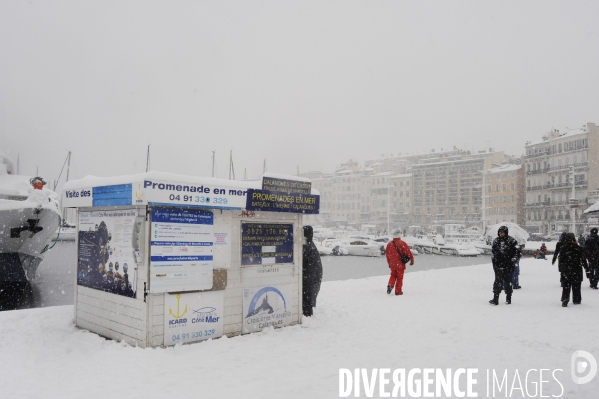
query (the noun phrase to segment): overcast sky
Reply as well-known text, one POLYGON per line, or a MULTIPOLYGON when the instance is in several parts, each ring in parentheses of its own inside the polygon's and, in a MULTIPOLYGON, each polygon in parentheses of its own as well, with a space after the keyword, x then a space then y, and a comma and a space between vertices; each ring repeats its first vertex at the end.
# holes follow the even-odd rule
POLYGON ((526 140, 537 140, 550 129, 577 128, 588 122, 599 122, 599 1, 593 1, 281 1, 1 1, 0 6, 0 148, 15 160, 19 153, 22 174, 35 174, 36 166, 48 181, 57 178, 68 150, 73 151, 73 176, 133 174, 145 171, 147 144, 151 143, 151 169, 210 177, 212 151, 216 149, 217 177, 227 177, 229 152, 232 148, 237 178, 261 176, 264 158, 270 172, 293 174, 313 170, 333 171, 336 165, 351 158, 362 161, 390 153, 425 151, 455 146, 476 150, 489 146, 520 156, 526 140))

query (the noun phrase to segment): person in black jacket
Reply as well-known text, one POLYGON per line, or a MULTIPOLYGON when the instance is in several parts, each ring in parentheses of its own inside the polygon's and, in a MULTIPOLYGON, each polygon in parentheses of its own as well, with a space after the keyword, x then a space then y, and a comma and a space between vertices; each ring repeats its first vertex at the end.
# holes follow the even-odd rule
POLYGON ((598 229, 593 227, 590 231, 590 235, 586 238, 585 242, 585 246, 586 254, 589 266, 589 272, 588 277, 590 281, 590 287, 594 289, 598 289, 599 275, 599 242, 598 229))
POLYGON ((512 279, 515 267, 520 258, 520 251, 516 240, 508 235, 508 229, 505 225, 498 228, 498 237, 494 239, 492 246, 492 261, 495 277, 493 288, 494 298, 488 302, 493 305, 498 305, 499 296, 503 288, 506 294, 506 304, 511 304, 511 299, 513 290, 512 285, 512 279))
POLYGON ((560 250, 559 259, 559 270, 561 274, 562 287, 562 295, 561 299, 563 307, 567 307, 570 297, 570 291, 572 291, 573 302, 575 305, 581 303, 581 283, 583 279, 583 269, 588 270, 585 251, 577 244, 575 235, 572 233, 567 233, 560 250))
POLYGON ((303 247, 303 260, 302 264, 303 276, 303 315, 308 317, 313 315, 313 307, 316 307, 316 300, 320 289, 323 273, 321 261, 319 253, 313 241, 313 230, 312 226, 303 226, 305 240, 303 247))
POLYGON ((564 233, 561 233, 560 237, 556 245, 556 246, 552 260, 552 265, 554 265, 556 260, 557 260, 561 247, 564 243, 564 241, 566 237, 566 232, 562 232, 564 233))

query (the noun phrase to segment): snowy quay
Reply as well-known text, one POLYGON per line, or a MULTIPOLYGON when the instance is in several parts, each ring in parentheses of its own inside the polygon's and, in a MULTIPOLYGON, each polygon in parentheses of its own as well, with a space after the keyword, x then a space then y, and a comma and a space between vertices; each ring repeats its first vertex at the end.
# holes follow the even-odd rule
MULTIPOLYGON (((160 398, 166 396, 195 397, 202 386, 202 398, 264 398, 265 376, 276 383, 268 384, 269 396, 285 398, 323 398, 349 397, 394 397, 424 397, 423 371, 449 368, 452 376, 458 375, 459 390, 466 392, 466 371, 471 370, 473 380, 472 392, 480 397, 525 397, 596 398, 599 382, 597 377, 584 384, 574 383, 573 376, 579 355, 599 357, 596 316, 599 311, 599 292, 583 284, 581 305, 561 308, 559 274, 549 260, 521 260, 521 289, 516 291, 511 305, 503 304, 503 293, 499 306, 489 306, 493 273, 491 264, 484 264, 407 273, 404 282, 404 296, 385 294, 387 275, 323 283, 314 316, 297 325, 279 329, 268 328, 254 334, 208 340, 198 344, 146 349, 107 339, 74 326, 73 305, 5 312, 0 312, 0 357, 5 360, 0 367, 0 389, 6 398, 104 398, 134 391, 137 397, 160 398), (393 382, 393 375, 401 379, 401 370, 405 370, 404 391, 393 382), (117 370, 123 372, 123 378, 97 378, 114 375, 117 370), (236 375, 235 383, 225 382, 224 375, 236 375), (351 373, 354 386, 348 387, 347 369, 351 373), (379 373, 383 373, 390 382, 380 384, 379 373), (376 380, 371 389, 370 381, 376 371, 376 380), (356 369, 360 379, 356 384, 356 369)), ((435 393, 435 384, 428 384, 426 390, 435 393)), ((455 397, 452 386, 450 395, 436 395, 432 397, 455 397)), ((424 266, 417 256, 415 268, 424 266)))

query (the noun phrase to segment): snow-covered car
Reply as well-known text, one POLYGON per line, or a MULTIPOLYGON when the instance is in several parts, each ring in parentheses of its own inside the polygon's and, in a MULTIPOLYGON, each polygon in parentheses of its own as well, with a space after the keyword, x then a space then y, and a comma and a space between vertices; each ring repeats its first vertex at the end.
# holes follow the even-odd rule
POLYGON ((560 235, 561 237, 562 232, 554 232, 544 237, 545 242, 546 241, 559 241, 560 235))
POLYGON ((349 255, 360 256, 378 256, 382 255, 381 248, 385 249, 380 243, 369 240, 360 239, 356 238, 349 238, 341 240, 342 245, 347 249, 349 255))
POLYGON ((349 240, 359 240, 364 241, 370 245, 375 244, 379 245, 380 254, 383 255, 385 254, 386 243, 388 242, 391 237, 392 236, 381 236, 373 239, 367 236, 363 235, 356 235, 348 237, 349 240), (380 241, 378 240, 383 240, 386 238, 388 239, 385 241, 380 241))
POLYGON ((345 246, 341 241, 341 240, 337 238, 332 237, 326 239, 322 241, 321 245, 331 250, 331 254, 339 256, 340 255, 349 255, 349 251, 345 248, 345 246))
POLYGON ((332 248, 324 246, 321 242, 315 241, 314 242, 316 247, 318 251, 321 256, 330 255, 332 255, 332 248))
POLYGON ((528 241, 546 241, 545 237, 540 233, 531 233, 529 239, 528 237, 528 241))

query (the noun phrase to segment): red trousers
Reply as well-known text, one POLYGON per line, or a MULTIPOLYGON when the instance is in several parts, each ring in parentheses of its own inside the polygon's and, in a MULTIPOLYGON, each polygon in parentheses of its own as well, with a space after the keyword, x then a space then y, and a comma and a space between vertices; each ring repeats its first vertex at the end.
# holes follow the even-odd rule
POLYGON ((392 267, 391 269, 391 273, 390 278, 388 284, 388 286, 394 286, 395 288, 395 294, 398 295, 402 293, 402 290, 403 280, 405 268, 392 267))

